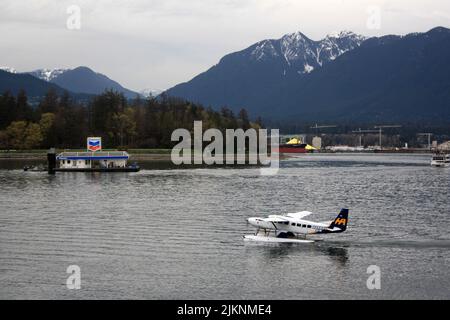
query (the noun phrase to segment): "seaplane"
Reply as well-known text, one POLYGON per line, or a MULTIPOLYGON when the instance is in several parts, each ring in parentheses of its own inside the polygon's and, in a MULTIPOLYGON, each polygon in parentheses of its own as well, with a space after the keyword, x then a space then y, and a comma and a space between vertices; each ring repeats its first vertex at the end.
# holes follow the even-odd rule
POLYGON ((313 213, 309 211, 304 211, 293 213, 288 213, 284 215, 269 215, 267 218, 253 217, 247 219, 248 223, 257 229, 255 235, 244 235, 244 240, 249 241, 275 242, 306 243, 311 243, 315 241, 306 237, 312 235, 321 234, 340 233, 345 231, 347 227, 349 210, 343 208, 334 220, 321 222, 315 222, 303 219, 313 213))

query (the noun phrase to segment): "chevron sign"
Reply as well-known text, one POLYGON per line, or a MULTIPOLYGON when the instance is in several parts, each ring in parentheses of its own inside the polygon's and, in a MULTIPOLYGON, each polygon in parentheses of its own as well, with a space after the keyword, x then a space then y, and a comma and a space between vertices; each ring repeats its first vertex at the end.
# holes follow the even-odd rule
POLYGON ((87 150, 90 151, 99 151, 102 149, 101 138, 102 137, 88 137, 87 140, 87 150))

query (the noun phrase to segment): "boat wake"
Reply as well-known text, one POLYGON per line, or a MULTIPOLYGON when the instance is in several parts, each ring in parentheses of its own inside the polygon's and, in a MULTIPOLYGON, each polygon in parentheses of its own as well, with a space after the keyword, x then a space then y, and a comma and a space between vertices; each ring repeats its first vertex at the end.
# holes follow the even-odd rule
POLYGON ((450 248, 450 240, 444 239, 442 240, 390 240, 356 241, 329 241, 325 240, 321 243, 325 243, 328 245, 332 245, 350 247, 385 247, 408 248, 415 248, 419 249, 434 248, 450 248))

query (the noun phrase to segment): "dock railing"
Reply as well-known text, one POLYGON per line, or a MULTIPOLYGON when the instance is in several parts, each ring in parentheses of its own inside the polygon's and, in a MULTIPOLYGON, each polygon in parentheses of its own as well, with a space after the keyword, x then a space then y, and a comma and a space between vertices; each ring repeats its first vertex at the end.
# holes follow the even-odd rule
POLYGON ((97 151, 95 152, 62 152, 58 155, 60 156, 67 157, 105 157, 124 156, 129 157, 129 154, 125 151, 97 151))

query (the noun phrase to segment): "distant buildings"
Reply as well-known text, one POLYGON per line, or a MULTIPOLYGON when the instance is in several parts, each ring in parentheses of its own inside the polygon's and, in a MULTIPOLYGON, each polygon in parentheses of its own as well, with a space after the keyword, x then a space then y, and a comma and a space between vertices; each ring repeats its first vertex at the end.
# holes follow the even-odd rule
POLYGON ((438 149, 441 150, 450 150, 450 141, 447 141, 443 143, 439 145, 438 144, 438 149))

